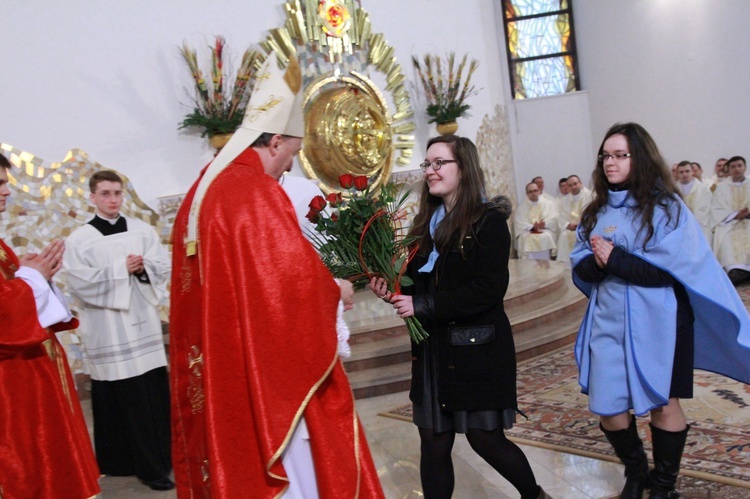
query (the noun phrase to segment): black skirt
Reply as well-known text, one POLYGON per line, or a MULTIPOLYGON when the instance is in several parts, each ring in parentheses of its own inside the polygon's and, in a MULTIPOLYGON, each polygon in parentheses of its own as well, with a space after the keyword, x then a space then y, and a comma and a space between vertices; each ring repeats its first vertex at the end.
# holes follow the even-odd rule
POLYGON ((502 426, 505 429, 511 429, 515 420, 516 408, 507 408, 496 410, 458 411, 446 411, 441 409, 438 402, 437 389, 437 355, 428 338, 425 342, 424 361, 424 369, 422 376, 424 382, 421 388, 422 399, 420 404, 413 403, 413 423, 420 428, 432 429, 436 433, 451 431, 464 434, 470 429, 480 429, 486 431, 493 431, 502 426))
POLYGON ((670 390, 670 398, 677 398, 686 399, 693 398, 693 381, 694 359, 694 331, 693 322, 677 327, 675 348, 670 390))

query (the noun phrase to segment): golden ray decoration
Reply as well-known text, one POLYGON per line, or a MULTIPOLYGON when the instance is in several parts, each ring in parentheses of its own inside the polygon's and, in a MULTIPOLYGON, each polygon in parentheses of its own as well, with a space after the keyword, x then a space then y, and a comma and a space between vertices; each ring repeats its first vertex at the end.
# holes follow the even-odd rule
MULTIPOLYGON (((415 143, 413 113, 404 73, 394 54, 394 50, 380 33, 372 33, 369 14, 351 0, 289 0, 284 5, 286 20, 283 27, 270 30, 268 37, 260 45, 268 53, 275 52, 284 66, 292 56, 299 60, 305 82, 306 122, 310 121, 310 113, 321 116, 320 106, 315 105, 316 98, 334 99, 338 104, 337 111, 347 110, 344 116, 326 114, 326 119, 330 124, 340 119, 351 121, 360 116, 359 124, 377 124, 376 130, 365 130, 357 137, 353 136, 349 138, 353 144, 365 142, 371 148, 375 135, 380 140, 389 140, 392 154, 384 154, 380 142, 377 149, 381 152, 382 165, 378 168, 356 162, 365 157, 371 157, 372 151, 362 151, 349 157, 349 171, 367 171, 369 175, 383 176, 387 180, 394 163, 399 166, 410 166, 415 143), (390 96, 391 104, 365 73, 369 65, 384 76, 386 84, 384 91, 390 96), (356 88, 364 94, 354 98, 335 88, 356 88), (355 104, 358 100, 364 107, 357 110, 355 104), (325 61, 320 60, 320 53, 325 57, 325 61), (365 115, 370 112, 374 114, 369 118, 365 115)), ((338 190, 338 181, 334 183, 327 165, 318 164, 322 149, 334 145, 330 140, 337 134, 330 131, 306 136, 301 156, 304 169, 310 177, 318 180, 324 191, 338 190)), ((316 129, 314 124, 307 123, 308 132, 316 129)), ((342 168, 343 163, 332 169, 342 168)))

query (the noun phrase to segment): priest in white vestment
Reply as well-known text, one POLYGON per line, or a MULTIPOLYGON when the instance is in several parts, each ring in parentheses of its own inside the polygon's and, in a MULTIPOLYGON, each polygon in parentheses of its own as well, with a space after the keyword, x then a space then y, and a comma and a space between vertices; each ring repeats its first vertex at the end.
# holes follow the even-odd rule
POLYGON ((97 459, 102 474, 118 476, 134 475, 153 490, 168 490, 175 487, 169 476, 171 469, 171 444, 169 410, 169 384, 166 369, 167 362, 158 307, 167 297, 167 284, 170 278, 171 260, 153 227, 138 219, 127 218, 120 214, 123 192, 121 178, 113 171, 98 171, 90 178, 91 200, 96 207, 96 217, 77 229, 67 240, 63 263, 67 278, 67 289, 73 295, 80 319, 84 362, 92 378, 92 405, 94 420, 94 440, 97 459))
POLYGON ((719 262, 728 274, 733 283, 737 284, 750 278, 750 199, 750 181, 745 176, 746 164, 744 158, 736 156, 728 161, 730 177, 718 184, 713 195, 711 211, 711 219, 714 229, 713 249, 719 262))
POLYGON ((555 196, 545 191, 545 183, 543 177, 537 176, 532 179, 532 182, 536 184, 539 189, 539 195, 540 199, 544 199, 551 202, 555 203, 555 209, 557 206, 558 198, 555 196))
POLYGON ((559 234, 557 242, 557 261, 563 262, 569 266, 570 262, 569 256, 572 249, 576 242, 576 230, 580 221, 580 217, 584 208, 591 201, 592 195, 591 191, 583 185, 577 175, 571 175, 567 180, 569 192, 567 196, 563 197, 560 201, 559 205, 558 222, 559 234))
POLYGON ((705 237, 711 246, 713 239, 713 233, 711 229, 711 212, 712 194, 709 188, 698 179, 693 176, 694 170, 690 162, 684 161, 678 165, 677 173, 678 177, 678 186, 684 202, 692 212, 699 223, 705 237))
POLYGON ((719 158, 716 162, 714 168, 714 174, 705 182, 713 193, 717 185, 724 181, 727 177, 727 162, 728 162, 726 158, 719 158))
POLYGON ((537 184, 533 182, 526 186, 527 199, 519 204, 514 217, 514 229, 516 237, 516 246, 519 259, 550 259, 556 252, 557 209, 554 202, 542 198, 537 184))

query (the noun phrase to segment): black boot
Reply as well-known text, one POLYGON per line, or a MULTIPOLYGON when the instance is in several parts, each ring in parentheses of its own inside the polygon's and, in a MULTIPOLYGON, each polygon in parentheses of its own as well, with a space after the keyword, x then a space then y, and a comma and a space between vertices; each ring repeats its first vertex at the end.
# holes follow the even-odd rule
POLYGON ((748 277, 750 277, 750 273, 746 271, 739 269, 733 269, 728 272, 728 276, 732 284, 736 286, 743 283, 748 280, 748 277))
POLYGON ((613 447, 617 456, 625 466, 626 482, 619 497, 623 499, 641 499, 644 489, 648 487, 648 462, 641 439, 638 434, 635 418, 633 417, 628 428, 623 430, 609 431, 600 426, 607 439, 613 447))
POLYGON ((650 499, 672 499, 680 497, 674 488, 679 473, 680 463, 689 429, 689 424, 683 431, 673 432, 660 429, 650 424, 652 435, 654 466, 650 476, 651 488, 650 499))

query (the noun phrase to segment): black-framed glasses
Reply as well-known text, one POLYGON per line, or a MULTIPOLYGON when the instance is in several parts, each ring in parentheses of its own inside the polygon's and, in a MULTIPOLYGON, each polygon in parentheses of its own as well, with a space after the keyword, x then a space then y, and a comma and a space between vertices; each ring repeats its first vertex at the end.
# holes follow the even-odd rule
POLYGON ((617 153, 613 154, 602 154, 598 155, 598 160, 603 163, 609 159, 613 159, 618 162, 623 160, 632 156, 630 153, 617 153))
POLYGON ((438 171, 444 164, 449 163, 456 163, 456 160, 451 160, 438 159, 431 161, 425 161, 419 165, 423 172, 426 172, 427 168, 432 167, 433 171, 438 171))

